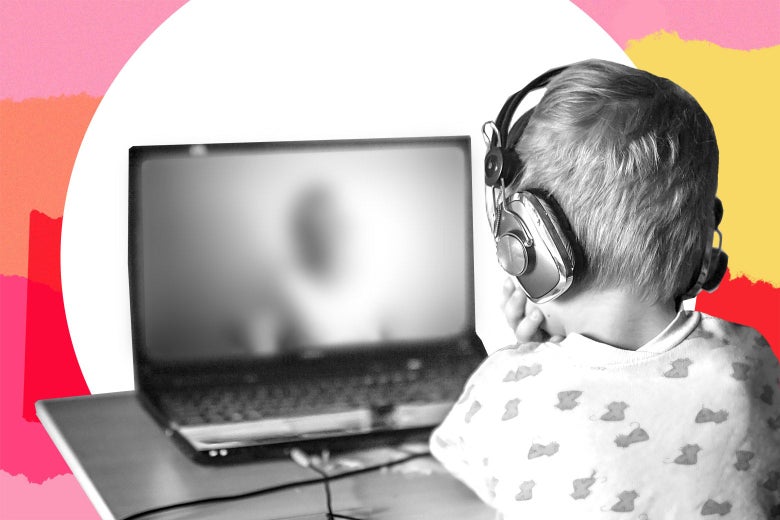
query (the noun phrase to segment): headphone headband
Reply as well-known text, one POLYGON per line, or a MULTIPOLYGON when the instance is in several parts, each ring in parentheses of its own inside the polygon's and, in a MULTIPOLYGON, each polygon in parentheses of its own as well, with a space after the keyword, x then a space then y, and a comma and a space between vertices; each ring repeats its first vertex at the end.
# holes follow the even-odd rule
POLYGON ((490 187, 502 185, 509 186, 514 179, 510 178, 522 169, 522 164, 512 148, 524 130, 530 118, 532 111, 523 115, 514 126, 510 127, 514 114, 522 101, 530 92, 547 86, 551 80, 569 66, 565 66, 552 69, 534 79, 522 89, 509 97, 503 106, 495 121, 483 124, 483 130, 489 149, 485 162, 485 183, 490 187), (485 132, 487 126, 493 127, 493 133, 489 138, 485 132), (512 141, 508 140, 512 136, 512 141))
POLYGON ((508 140, 509 128, 513 115, 524 98, 531 92, 547 86, 553 78, 569 67, 564 66, 551 69, 536 78, 529 83, 522 89, 509 97, 502 108, 497 117, 495 123, 500 135, 500 139, 505 147, 509 144, 508 140))

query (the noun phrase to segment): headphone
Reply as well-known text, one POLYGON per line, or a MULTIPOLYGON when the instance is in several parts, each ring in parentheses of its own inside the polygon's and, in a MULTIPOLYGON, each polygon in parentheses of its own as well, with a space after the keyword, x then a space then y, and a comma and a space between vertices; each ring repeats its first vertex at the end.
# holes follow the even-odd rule
MULTIPOLYGON (((525 190, 507 195, 507 188, 517 181, 525 168, 514 148, 519 141, 533 114, 533 108, 524 114, 512 125, 512 118, 523 99, 531 92, 545 87, 568 66, 552 69, 537 77, 522 89, 508 98, 495 120, 486 122, 482 127, 482 133, 488 148, 484 160, 487 214, 496 245, 497 261, 506 272, 517 279, 523 291, 533 303, 543 303, 559 297, 571 286, 575 276, 584 266, 585 256, 562 210, 553 196, 540 190, 525 190)), ((722 249, 722 235, 718 228, 723 216, 722 202, 716 197, 714 207, 715 221, 713 233, 718 239, 717 247, 708 247, 702 256, 702 262, 689 287, 678 299, 687 299, 696 296, 702 289, 711 292, 717 288, 727 269, 728 256, 722 249)))

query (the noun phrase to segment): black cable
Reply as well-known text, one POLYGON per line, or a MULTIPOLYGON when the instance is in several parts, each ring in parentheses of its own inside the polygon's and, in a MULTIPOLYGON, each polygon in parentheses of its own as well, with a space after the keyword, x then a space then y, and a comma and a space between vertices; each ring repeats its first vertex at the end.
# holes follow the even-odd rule
POLYGON ((332 505, 332 496, 329 482, 331 478, 325 471, 318 468, 313 465, 309 465, 308 467, 322 476, 322 480, 325 488, 326 497, 327 517, 328 520, 338 519, 347 520, 364 520, 362 519, 333 512, 332 505))
MULTIPOLYGON (((420 452, 398 459, 371 466, 332 475, 326 479, 320 478, 291 482, 238 494, 218 496, 199 499, 152 508, 126 516, 121 520, 136 520, 154 514, 190 506, 200 505, 244 499, 273 493, 297 487, 321 483, 327 480, 336 480, 378 470, 386 467, 390 467, 430 455, 430 452, 420 452)), ((333 518, 346 518, 350 520, 359 520, 353 518, 334 514, 333 518)))
POLYGON ((326 500, 327 514, 328 520, 333 520, 334 515, 332 508, 332 499, 330 490, 329 477, 327 473, 323 470, 322 470, 312 465, 307 466, 320 475, 321 475, 325 490, 326 496, 326 500))

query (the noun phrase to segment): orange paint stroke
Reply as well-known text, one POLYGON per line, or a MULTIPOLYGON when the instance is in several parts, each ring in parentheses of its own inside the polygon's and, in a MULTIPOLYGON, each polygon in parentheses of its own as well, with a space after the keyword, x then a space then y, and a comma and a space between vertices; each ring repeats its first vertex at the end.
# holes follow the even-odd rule
POLYGON ((56 218, 62 216, 69 179, 82 139, 101 98, 83 95, 28 99, 20 102, 0 99, 0 221, 2 225, 0 229, 0 274, 27 276, 29 228, 30 213, 34 209, 56 218))

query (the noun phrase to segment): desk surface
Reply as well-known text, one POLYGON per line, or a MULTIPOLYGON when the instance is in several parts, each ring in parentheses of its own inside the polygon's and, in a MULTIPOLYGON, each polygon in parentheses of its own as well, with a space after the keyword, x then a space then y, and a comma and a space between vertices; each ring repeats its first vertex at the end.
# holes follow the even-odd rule
MULTIPOLYGON (((38 402, 38 416, 102 517, 120 519, 143 510, 206 497, 235 494, 285 483, 316 478, 317 474, 284 460, 244 463, 227 466, 207 466, 194 463, 181 452, 143 409, 132 392, 38 402)), ((331 482, 334 512, 369 519, 425 519, 430 518, 493 519, 494 513, 465 487, 444 472, 436 462, 426 457, 392 468, 331 482)), ((211 518, 294 519, 325 519, 324 487, 319 485, 300 486, 269 495, 175 510, 145 517, 149 519, 211 518)), ((391 455, 374 452, 362 456, 382 457, 391 455)))

